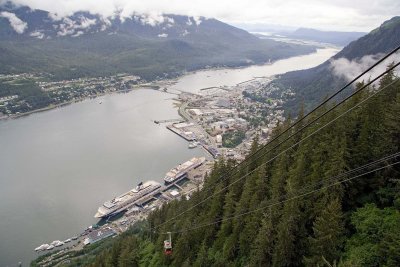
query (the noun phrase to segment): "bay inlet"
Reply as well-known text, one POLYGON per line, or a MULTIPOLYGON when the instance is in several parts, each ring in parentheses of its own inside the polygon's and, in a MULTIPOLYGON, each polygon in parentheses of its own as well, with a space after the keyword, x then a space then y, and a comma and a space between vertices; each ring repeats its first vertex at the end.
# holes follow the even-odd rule
MULTIPOLYGON (((63 240, 76 234, 97 221, 93 216, 101 203, 132 188, 140 181, 152 180, 161 181, 167 171, 176 165, 193 157, 205 156, 205 152, 200 149, 188 149, 187 142, 168 130, 162 125, 155 124, 153 120, 165 120, 178 117, 177 110, 170 95, 157 90, 139 89, 127 93, 107 95, 13 120, 0 121, 0 213, 3 217, 0 221, 0 266, 15 266, 20 260, 25 267, 36 255, 33 249, 43 243, 58 239, 63 240)), ((232 85, 260 76, 269 76, 293 70, 312 67, 322 63, 338 51, 332 48, 324 48, 312 54, 278 61, 273 64, 236 69, 224 69, 200 71, 183 76, 168 90, 198 92, 202 88, 215 86, 232 85)))

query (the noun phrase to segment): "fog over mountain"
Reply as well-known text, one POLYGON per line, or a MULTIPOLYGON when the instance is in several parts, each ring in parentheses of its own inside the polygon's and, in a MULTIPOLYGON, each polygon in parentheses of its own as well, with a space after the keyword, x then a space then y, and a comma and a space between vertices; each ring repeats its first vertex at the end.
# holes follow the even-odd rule
MULTIPOLYGON (((296 93, 296 97, 287 104, 295 113, 299 110, 299 104, 303 101, 309 107, 316 104, 324 97, 329 95, 372 65, 385 54, 396 48, 400 43, 400 17, 396 16, 384 22, 380 26, 364 36, 350 43, 334 56, 322 64, 310 69, 291 72, 281 75, 278 79, 273 82, 277 86, 285 88, 290 88, 296 93)), ((388 65, 399 57, 398 53, 388 58, 385 62, 363 77, 359 80, 367 80, 374 77, 379 73, 386 69, 388 65)))
POLYGON ((76 12, 67 16, 30 8, 26 6, 16 6, 10 2, 0 6, 0 49, 2 53, 0 60, 0 73, 42 72, 49 73, 52 79, 68 79, 86 76, 104 76, 119 73, 132 73, 147 80, 159 77, 174 76, 187 71, 216 66, 226 66, 233 67, 261 63, 315 51, 314 47, 302 45, 288 44, 271 40, 263 40, 245 31, 212 18, 197 16, 187 16, 171 14, 147 13, 135 13, 129 16, 124 15, 121 10, 108 17, 90 12, 76 12))
MULTIPOLYGON (((233 1, 227 0, 214 1, 210 0, 193 0, 189 1, 175 0, 166 1, 152 0, 143 1, 137 0, 89 0, 81 1, 59 0, 12 0, 13 4, 29 6, 34 9, 41 9, 60 16, 67 16, 80 11, 87 11, 107 17, 113 16, 117 10, 122 17, 129 17, 133 14, 147 14, 155 19, 160 14, 174 14, 198 17, 202 16, 215 18, 229 23, 264 24, 278 24, 295 27, 315 28, 325 30, 352 31, 369 31, 376 27, 383 21, 400 13, 400 3, 395 0, 378 0, 368 1, 368 5, 362 0, 349 1, 337 0, 328 0, 324 1, 310 0, 301 1, 291 0, 284 1, 270 0, 233 1)), ((4 3, 8 0, 0 0, 0 3, 4 3)))

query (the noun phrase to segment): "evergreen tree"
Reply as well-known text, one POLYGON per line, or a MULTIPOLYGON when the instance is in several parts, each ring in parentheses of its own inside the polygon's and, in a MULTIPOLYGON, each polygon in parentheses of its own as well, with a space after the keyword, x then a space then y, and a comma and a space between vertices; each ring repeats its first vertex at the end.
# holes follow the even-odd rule
POLYGON ((310 246, 310 255, 303 260, 307 266, 323 266, 326 261, 331 262, 339 260, 344 238, 344 230, 343 217, 341 209, 341 204, 337 198, 327 205, 325 210, 322 211, 321 215, 317 217, 313 224, 313 236, 309 238, 310 246))

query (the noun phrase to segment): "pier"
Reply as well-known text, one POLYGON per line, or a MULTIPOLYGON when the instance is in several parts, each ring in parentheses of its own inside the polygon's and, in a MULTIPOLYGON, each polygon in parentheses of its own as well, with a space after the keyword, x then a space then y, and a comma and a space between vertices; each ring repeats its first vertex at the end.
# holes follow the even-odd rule
POLYGON ((219 87, 214 87, 216 86, 212 87, 201 88, 200 91, 202 91, 214 89, 222 89, 219 87))
POLYGON ((172 125, 168 125, 170 126, 165 127, 179 136, 183 138, 187 141, 192 141, 196 140, 196 136, 192 133, 194 132, 186 132, 183 130, 176 128, 172 125))
POLYGON ((154 120, 154 123, 157 124, 165 123, 174 122, 180 122, 184 121, 180 118, 178 119, 174 119, 158 120, 154 120))

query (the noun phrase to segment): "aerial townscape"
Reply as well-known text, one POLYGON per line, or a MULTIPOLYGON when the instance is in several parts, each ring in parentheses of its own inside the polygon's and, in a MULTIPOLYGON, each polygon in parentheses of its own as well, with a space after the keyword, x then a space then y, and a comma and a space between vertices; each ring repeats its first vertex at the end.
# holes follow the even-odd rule
POLYGON ((272 1, 268 0, 234 1, 183 1, 91 0, 79 1, 57 0, 0 0, 0 214, 0 266, 65 267, 245 266, 400 267, 400 6, 396 0, 377 0, 370 3, 335 1, 272 1))
MULTIPOLYGON (((88 227, 79 235, 57 243, 43 244, 34 249, 40 255, 62 246, 58 253, 42 260, 37 263, 44 266, 64 261, 71 252, 82 249, 84 245, 92 244, 105 238, 120 234, 128 230, 130 226, 145 219, 151 212, 172 200, 184 198, 189 199, 193 191, 203 188, 205 176, 212 171, 213 161, 221 157, 241 161, 249 152, 256 137, 261 144, 268 141, 274 128, 280 123, 284 122, 282 106, 284 100, 293 94, 289 91, 282 92, 282 98, 276 99, 272 97, 274 90, 269 90, 265 97, 268 101, 255 101, 249 96, 258 95, 272 80, 268 78, 256 78, 236 85, 201 89, 196 94, 183 92, 178 94, 176 100, 179 104, 178 112, 182 119, 155 120, 154 123, 164 126, 188 142, 188 148, 202 147, 209 154, 208 158, 193 158, 170 170, 164 178, 164 186, 154 181, 141 182, 132 190, 104 203, 97 211, 95 218, 105 218, 106 222, 102 222, 98 225, 88 227), (115 218, 110 222, 106 221, 111 217, 115 218), (116 216, 122 213, 124 216, 116 216)), ((169 94, 168 89, 162 86, 171 86, 175 82, 168 80, 146 85, 169 94)), ((63 82, 62 90, 71 83, 63 82)))

